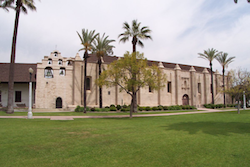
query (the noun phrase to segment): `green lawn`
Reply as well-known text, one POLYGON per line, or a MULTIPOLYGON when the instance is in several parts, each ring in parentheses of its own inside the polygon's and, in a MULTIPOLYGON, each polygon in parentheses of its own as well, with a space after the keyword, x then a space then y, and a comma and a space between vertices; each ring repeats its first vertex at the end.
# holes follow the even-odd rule
POLYGON ((158 166, 184 167, 189 166, 234 167, 240 167, 249 166, 250 162, 250 111, 241 111, 241 115, 234 112, 213 113, 205 114, 182 115, 161 117, 107 119, 76 119, 73 121, 52 121, 48 119, 0 119, 0 167, 10 166, 27 167, 42 166, 57 167, 80 166, 91 166, 95 167, 104 166, 128 167, 133 166, 137 167, 158 166))
MULTIPOLYGON (((33 116, 100 116, 117 115, 129 115, 129 112, 89 112, 85 113, 81 112, 40 112, 42 113, 37 112, 33 112, 33 116)), ((142 112, 138 111, 138 113, 132 113, 135 114, 153 114, 170 113, 185 112, 198 111, 196 110, 168 110, 164 111, 146 111, 142 112)), ((0 116, 27 116, 27 112, 15 112, 12 114, 7 114, 6 111, 0 111, 0 116)))

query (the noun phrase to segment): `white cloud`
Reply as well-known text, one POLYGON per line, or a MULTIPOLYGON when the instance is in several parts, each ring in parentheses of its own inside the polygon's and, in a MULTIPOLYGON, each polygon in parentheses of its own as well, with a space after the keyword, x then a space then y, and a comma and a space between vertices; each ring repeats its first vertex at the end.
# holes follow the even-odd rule
MULTIPOLYGON (((29 11, 28 15, 21 14, 17 40, 17 53, 16 62, 31 63, 40 62, 44 55, 49 55, 56 47, 66 57, 74 57, 81 47, 76 31, 80 32, 82 28, 92 30, 109 35, 110 39, 116 39, 115 45, 114 54, 121 57, 127 50, 131 52, 132 48, 131 42, 123 43, 119 43, 117 38, 119 34, 123 32, 122 25, 124 21, 130 22, 134 19, 138 19, 143 26, 149 26, 152 32, 153 41, 144 41, 145 48, 138 48, 139 51, 144 53, 147 58, 151 60, 155 60, 202 66, 208 67, 208 62, 198 58, 198 53, 212 47, 220 51, 228 52, 230 56, 236 56, 235 60, 228 68, 234 68, 241 67, 250 69, 248 66, 250 49, 249 45, 250 41, 249 37, 250 33, 250 17, 249 4, 242 0, 236 4, 231 0, 212 0, 208 1, 204 0, 170 0, 166 1, 162 0, 129 0, 125 1, 113 0, 102 1, 98 0, 87 1, 75 0, 72 2, 63 0, 59 3, 55 1, 36 1, 37 12, 29 11)), ((0 62, 9 62, 15 13, 12 11, 8 13, 0 9, 0 21, 2 23, 0 34, 0 62)), ((220 65, 214 61, 214 69, 221 71, 220 65)))

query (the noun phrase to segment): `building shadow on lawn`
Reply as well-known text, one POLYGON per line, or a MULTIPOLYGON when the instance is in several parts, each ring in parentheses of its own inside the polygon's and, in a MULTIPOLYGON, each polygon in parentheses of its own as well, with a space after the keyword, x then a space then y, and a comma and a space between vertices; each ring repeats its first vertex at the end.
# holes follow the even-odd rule
POLYGON ((188 134, 195 134, 200 131, 207 134, 214 135, 224 135, 229 136, 231 132, 232 133, 245 134, 249 133, 250 135, 250 123, 234 122, 184 122, 180 123, 172 124, 168 126, 167 125, 167 130, 186 131, 190 133, 188 134))

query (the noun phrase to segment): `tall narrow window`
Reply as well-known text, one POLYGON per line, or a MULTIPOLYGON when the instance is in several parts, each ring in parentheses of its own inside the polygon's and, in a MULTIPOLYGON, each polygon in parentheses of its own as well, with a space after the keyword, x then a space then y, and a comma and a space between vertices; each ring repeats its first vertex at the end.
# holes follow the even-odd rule
POLYGON ((0 103, 1 101, 1 89, 0 91, 0 103))
POLYGON ((53 78, 53 69, 50 67, 46 67, 44 71, 44 77, 47 78, 53 78))
POLYGON ((58 61, 58 65, 62 65, 63 63, 62 59, 59 59, 58 61))
POLYGON ((15 91, 15 102, 21 102, 21 91, 15 91))
POLYGON ((201 83, 198 83, 198 93, 201 93, 201 83))
POLYGON ((86 80, 86 90, 91 90, 91 77, 87 77, 86 80))
POLYGON ((52 59, 49 58, 48 60, 48 64, 51 65, 52 63, 52 59))
POLYGON ((168 93, 171 93, 171 82, 168 82, 168 93))
POLYGON ((59 71, 59 75, 61 76, 65 76, 66 75, 66 71, 65 68, 61 67, 59 71))
POLYGON ((152 89, 150 85, 149 87, 149 92, 153 93, 152 92, 152 89))

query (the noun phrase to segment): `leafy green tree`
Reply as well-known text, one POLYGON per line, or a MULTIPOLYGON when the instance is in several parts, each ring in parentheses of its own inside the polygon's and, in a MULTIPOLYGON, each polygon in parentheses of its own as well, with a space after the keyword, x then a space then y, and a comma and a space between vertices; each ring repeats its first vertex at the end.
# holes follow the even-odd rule
POLYGON ((1 8, 3 8, 8 11, 8 8, 11 8, 15 10, 16 12, 14 28, 12 43, 11 57, 10 61, 9 74, 8 93, 8 108, 7 113, 11 114, 12 113, 14 112, 13 103, 13 97, 14 79, 14 67, 15 61, 16 47, 16 43, 18 27, 20 14, 21 11, 27 14, 27 8, 34 11, 36 10, 36 8, 33 0, 6 0, 1 3, 1 8), (15 4, 15 6, 12 5, 15 4))
POLYGON ((78 35, 80 39, 81 43, 82 46, 83 44, 83 49, 82 47, 79 51, 85 50, 84 51, 84 57, 83 55, 84 63, 84 113, 86 113, 86 83, 87 67, 87 59, 89 58, 88 51, 92 51, 94 47, 93 44, 94 41, 98 35, 99 34, 95 34, 95 30, 88 32, 88 30, 82 29, 82 33, 81 35, 77 32, 78 35))
MULTIPOLYGON (((105 36, 105 32, 103 35, 103 36, 98 35, 96 39, 96 40, 93 41, 94 46, 93 49, 93 53, 96 54, 96 55, 98 59, 98 63, 97 61, 99 68, 99 77, 100 77, 102 70, 101 72, 102 58, 105 56, 103 55, 113 54, 113 50, 114 46, 112 45, 110 45, 110 43, 116 41, 114 40, 109 40, 108 37, 110 36, 105 36)), ((99 107, 102 108, 102 88, 103 87, 99 86, 99 107)))
MULTIPOLYGON (((239 2, 237 1, 239 0, 234 0, 235 3, 239 2)), ((250 3, 250 0, 247 0, 248 3, 250 3)))
POLYGON ((147 39, 151 39, 152 41, 152 37, 149 35, 151 32, 151 30, 146 26, 140 28, 141 22, 138 23, 137 20, 133 20, 131 26, 126 22, 123 23, 123 29, 126 31, 118 36, 119 39, 120 37, 120 42, 124 42, 124 43, 128 41, 130 37, 132 38, 133 52, 136 52, 136 46, 138 42, 139 46, 144 47, 144 45, 141 40, 147 39))
POLYGON ((120 91, 124 91, 130 95, 131 99, 130 118, 132 118, 132 113, 137 111, 137 105, 131 105, 135 103, 136 94, 140 89, 146 86, 150 86, 152 90, 153 89, 158 90, 165 86, 166 80, 166 75, 159 69, 157 65, 148 66, 147 61, 148 60, 144 58, 143 54, 139 54, 139 52, 133 52, 131 55, 128 51, 124 55, 124 57, 117 60, 108 65, 108 67, 101 75, 97 82, 98 86, 106 86, 110 87, 119 85, 120 91), (136 76, 136 80, 134 80, 133 76, 136 76))
POLYGON ((240 109, 239 111, 240 105, 240 100, 242 99, 241 97, 243 96, 243 92, 245 92, 246 97, 248 97, 249 99, 250 93, 250 72, 246 71, 248 70, 243 70, 240 69, 236 70, 231 70, 228 75, 229 78, 230 76, 230 84, 231 86, 224 91, 230 95, 235 98, 235 99, 238 103, 238 114, 240 114, 240 109))
POLYGON ((205 59, 209 61, 210 68, 211 78, 211 84, 212 100, 212 104, 214 104, 214 98, 213 83, 213 76, 212 65, 212 61, 221 53, 216 50, 212 48, 212 49, 209 48, 208 50, 204 50, 204 53, 198 53, 199 56, 200 54, 199 58, 201 58, 205 59))
MULTIPOLYGON (((144 47, 144 45, 142 41, 141 40, 147 39, 151 39, 152 41, 152 37, 149 34, 151 33, 151 29, 150 31, 149 27, 145 26, 141 28, 141 22, 138 23, 137 20, 133 20, 131 26, 126 22, 123 23, 123 29, 126 31, 118 36, 119 39, 120 37, 120 42, 124 42, 124 43, 129 40, 130 36, 132 39, 133 52, 136 52, 136 46, 138 42, 139 46, 144 47)), ((134 100, 135 100, 133 104, 135 109, 138 106, 134 106, 137 104, 137 99, 135 96, 134 100)), ((132 79, 135 80, 136 80, 136 76, 133 76, 132 79)), ((136 97, 136 94, 135 95, 136 97)))
POLYGON ((216 60, 220 63, 222 67, 223 80, 223 84, 224 100, 224 107, 226 106, 225 101, 225 68, 227 68, 230 63, 234 61, 232 60, 236 57, 228 57, 228 53, 223 53, 221 52, 216 58, 216 60))

